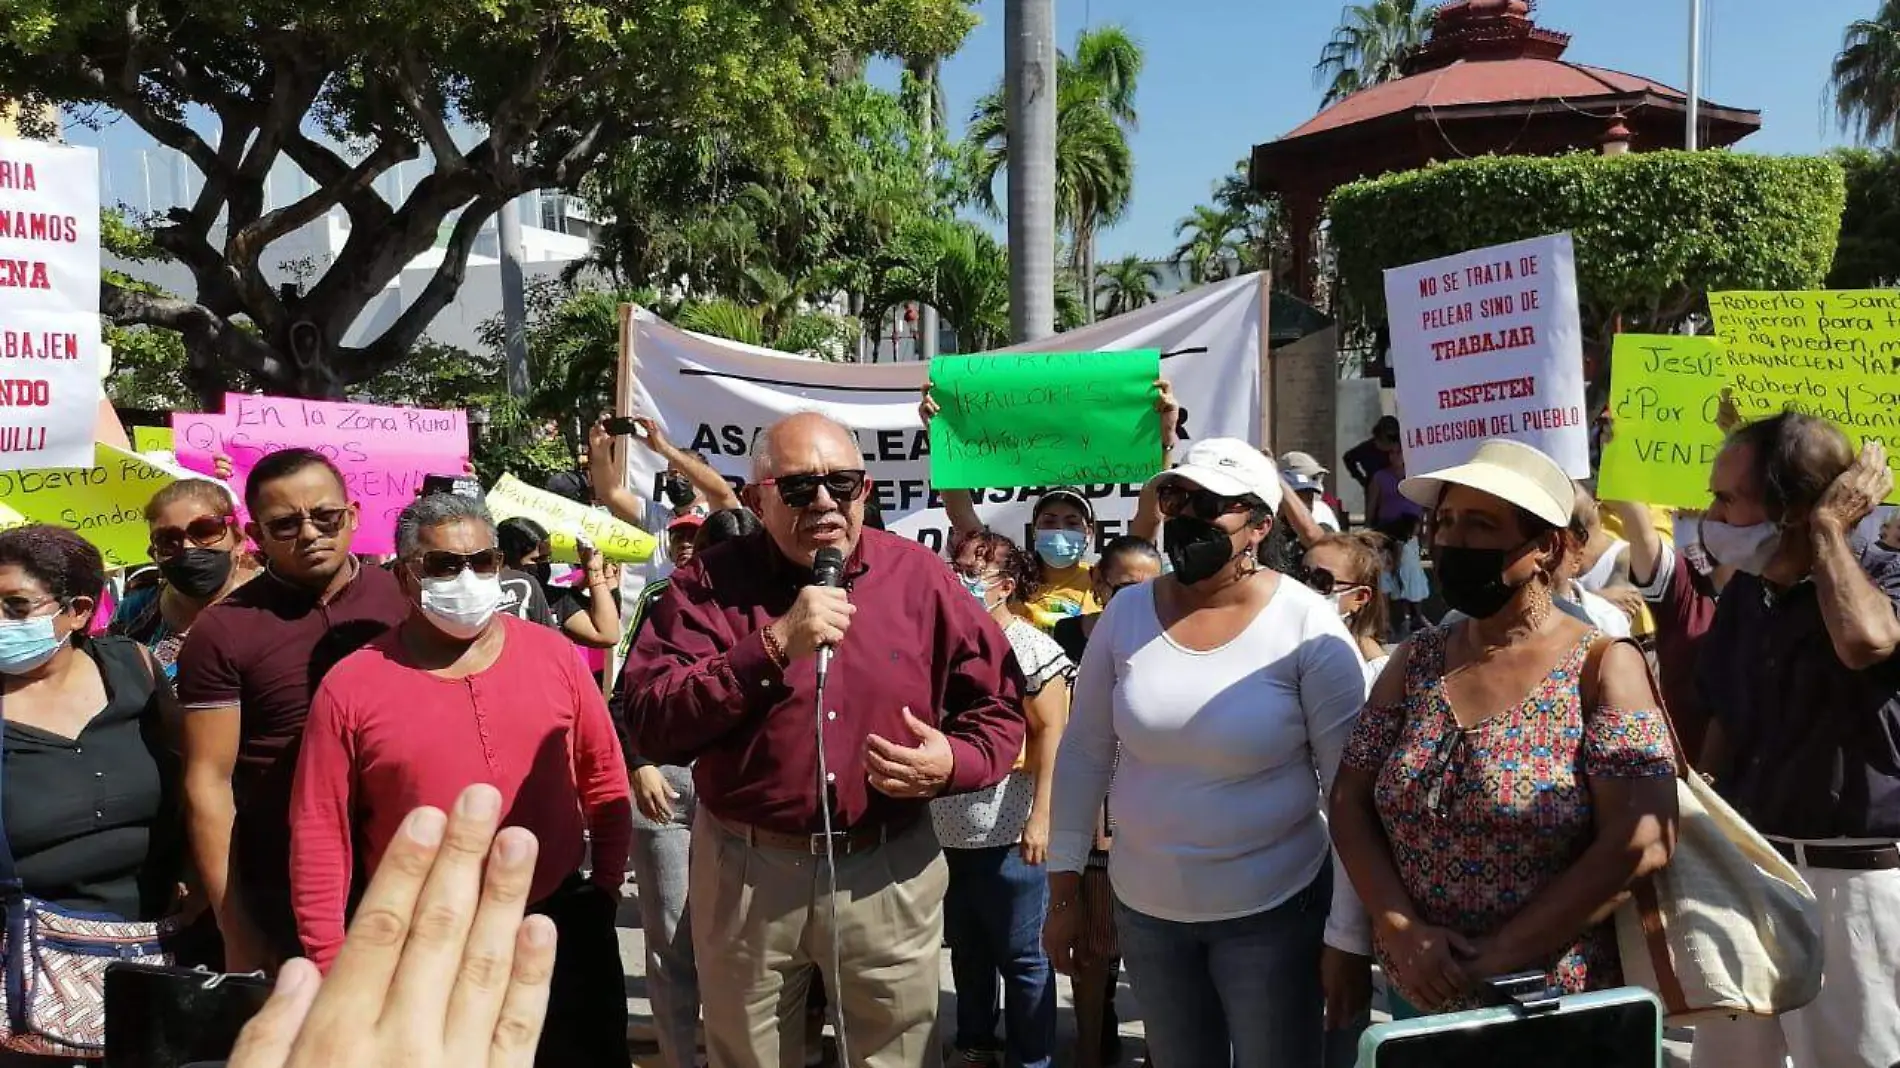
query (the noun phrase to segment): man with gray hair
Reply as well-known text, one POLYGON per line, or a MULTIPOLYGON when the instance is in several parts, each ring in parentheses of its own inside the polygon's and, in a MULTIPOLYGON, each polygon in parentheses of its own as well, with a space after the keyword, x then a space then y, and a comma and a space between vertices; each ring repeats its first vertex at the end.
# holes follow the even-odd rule
MULTIPOLYGON (((539 850, 501 846, 489 862, 533 869, 529 911, 550 916, 557 932, 556 964, 537 1065, 627 1067, 625 995, 614 920, 632 830, 629 782, 618 740, 600 692, 567 641, 554 631, 499 613, 502 559, 493 522, 482 503, 448 493, 419 498, 398 519, 395 575, 413 607, 403 624, 341 661, 325 678, 312 703, 291 797, 291 899, 306 955, 327 971, 342 946, 353 871, 373 871, 410 810, 425 804, 448 809, 471 783, 489 783, 499 790, 501 824, 533 831, 539 850), (592 871, 580 874, 591 832, 592 871)), ((470 847, 450 839, 448 849, 470 847)))
POLYGON ((855 1067, 912 1068, 934 1063, 946 868, 927 813, 932 797, 978 790, 1003 781, 1024 749, 1023 677, 1004 635, 943 561, 914 541, 864 527, 870 485, 851 432, 821 414, 803 413, 778 422, 762 435, 753 455, 758 479, 746 489, 764 530, 708 549, 675 573, 629 656, 621 687, 631 748, 645 760, 693 766, 698 799, 688 882, 692 928, 712 1068, 781 1068, 801 1061, 803 1008, 810 983, 822 975, 841 1018, 840 1040, 855 1067), (844 560, 840 585, 818 585, 813 564, 834 552, 844 560), (834 650, 821 707, 817 672, 821 648, 834 650))

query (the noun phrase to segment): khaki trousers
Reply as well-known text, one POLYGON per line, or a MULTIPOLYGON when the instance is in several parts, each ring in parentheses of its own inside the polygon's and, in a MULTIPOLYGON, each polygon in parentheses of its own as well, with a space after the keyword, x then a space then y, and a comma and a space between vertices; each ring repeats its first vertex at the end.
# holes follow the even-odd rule
POLYGON ((935 1029, 940 993, 940 961, 947 868, 927 818, 880 847, 838 858, 836 912, 841 964, 832 975, 833 929, 827 902, 828 882, 824 857, 754 846, 715 820, 702 804, 693 827, 690 867, 691 920, 710 1068, 803 1068, 806 995, 815 969, 827 983, 831 1004, 842 1008, 851 1068, 922 1068, 939 1063, 935 1029))

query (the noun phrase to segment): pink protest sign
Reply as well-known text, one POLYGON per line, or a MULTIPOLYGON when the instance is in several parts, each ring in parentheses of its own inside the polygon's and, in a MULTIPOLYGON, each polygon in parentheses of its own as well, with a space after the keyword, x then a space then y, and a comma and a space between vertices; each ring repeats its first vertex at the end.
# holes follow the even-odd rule
POLYGON ((173 413, 174 451, 182 466, 212 474, 214 454, 221 452, 232 458, 232 486, 241 494, 250 470, 264 455, 289 447, 310 447, 330 459, 343 473, 349 497, 361 507, 361 524, 352 544, 352 551, 377 554, 394 552, 394 524, 401 511, 416 498, 428 474, 462 475, 469 459, 466 413, 227 393, 223 414, 173 413))

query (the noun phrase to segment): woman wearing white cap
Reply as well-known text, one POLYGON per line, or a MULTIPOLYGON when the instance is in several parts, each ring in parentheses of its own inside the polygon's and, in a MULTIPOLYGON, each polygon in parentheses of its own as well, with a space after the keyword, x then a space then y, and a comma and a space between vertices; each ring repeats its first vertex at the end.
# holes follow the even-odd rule
POLYGON ((1617 987, 1622 981, 1613 928, 1605 920, 1631 883, 1668 863, 1676 814, 1673 747, 1641 654, 1554 606, 1552 589, 1561 572, 1575 496, 1571 482, 1553 459, 1518 442, 1483 442, 1470 463, 1403 481, 1401 493, 1437 513, 1434 557, 1445 601, 1467 619, 1418 633, 1392 657, 1356 727, 1333 789, 1331 826, 1336 847, 1371 917, 1379 958, 1404 1003, 1394 1003, 1395 1016, 1452 1010, 1481 1004, 1480 984, 1488 978, 1531 969, 1544 971, 1551 986, 1569 992, 1617 987))
MULTIPOLYGON (((1343 876, 1334 877, 1316 782, 1329 785, 1366 691, 1359 655, 1334 606, 1311 590, 1257 564, 1255 551, 1272 526, 1284 489, 1274 461, 1239 439, 1207 439, 1193 446, 1183 465, 1154 479, 1173 573, 1116 596, 1095 627, 1076 680, 1069 728, 1057 761, 1050 854, 1051 894, 1044 942, 1059 970, 1070 971, 1077 934, 1079 884, 1100 809, 1112 779, 1117 841, 1109 859, 1121 949, 1144 1012, 1154 1061, 1167 1066, 1307 1066, 1321 1063, 1326 1027, 1354 1028, 1370 1000, 1369 943, 1362 910, 1343 876)), ((1350 1030, 1333 1047, 1351 1064, 1350 1030)))

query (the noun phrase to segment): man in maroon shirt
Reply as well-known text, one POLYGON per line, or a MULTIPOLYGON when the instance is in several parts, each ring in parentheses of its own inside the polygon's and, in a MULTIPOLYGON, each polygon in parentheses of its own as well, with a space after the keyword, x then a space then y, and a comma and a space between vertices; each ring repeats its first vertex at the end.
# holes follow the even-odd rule
POLYGON ((500 612, 502 556, 492 519, 480 501, 437 493, 409 505, 397 522, 397 578, 414 608, 404 623, 337 664, 314 696, 297 769, 291 812, 293 895, 300 937, 310 958, 327 971, 344 942, 345 919, 358 859, 374 870, 416 805, 450 808, 471 782, 495 785, 494 812, 469 813, 533 831, 539 845, 528 910, 554 919, 558 945, 547 1016, 536 1060, 549 1068, 627 1066, 626 1001, 614 921, 633 826, 628 774, 598 686, 560 633, 500 612), (580 875, 590 831, 593 843, 591 876, 580 875))
POLYGON ((851 432, 821 416, 803 413, 779 422, 759 439, 750 494, 766 531, 713 548, 676 573, 630 656, 619 692, 632 745, 641 757, 667 764, 694 763, 698 807, 688 894, 712 1068, 779 1068, 782 1053, 802 1046, 802 1009, 814 967, 827 978, 853 1062, 881 1068, 914 1068, 932 1061, 946 870, 926 813, 931 797, 992 786, 1007 775, 1024 746, 1023 678, 1002 632, 937 557, 913 541, 863 528, 867 479, 851 432), (844 590, 811 586, 814 555, 829 546, 846 556, 844 590), (823 787, 817 741, 816 653, 827 644, 836 648, 825 693, 823 787), (830 813, 835 872, 826 872, 823 804, 830 813))
POLYGON ((248 532, 267 562, 266 572, 199 616, 179 654, 177 680, 178 697, 188 711, 183 732, 188 832, 193 858, 225 941, 228 971, 271 969, 300 952, 289 896, 289 801, 295 758, 312 692, 329 667, 407 616, 408 604, 392 574, 362 565, 349 552, 358 514, 338 470, 320 454, 304 448, 272 453, 251 470, 247 484, 248 532))

